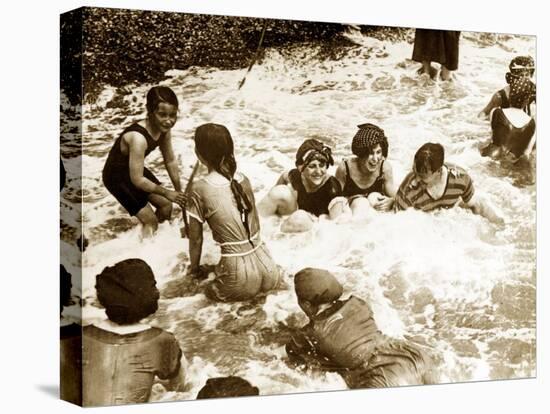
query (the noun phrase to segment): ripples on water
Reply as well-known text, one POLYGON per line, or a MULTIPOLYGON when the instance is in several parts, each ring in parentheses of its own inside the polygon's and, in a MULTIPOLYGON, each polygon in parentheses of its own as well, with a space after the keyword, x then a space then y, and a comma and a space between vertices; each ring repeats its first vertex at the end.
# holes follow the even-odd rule
MULTIPOLYGON (((153 392, 153 400, 192 399, 210 375, 241 375, 259 387, 262 394, 346 388, 338 374, 292 369, 285 362, 284 344, 290 330, 306 323, 297 305, 291 275, 304 266, 324 267, 335 273, 347 291, 370 300, 381 330, 390 335, 410 338, 434 346, 439 353, 444 380, 449 382, 534 376, 536 365, 535 321, 536 255, 535 222, 536 193, 525 172, 479 156, 479 147, 490 139, 490 124, 475 117, 494 91, 502 87, 509 60, 516 54, 535 54, 535 38, 464 33, 460 43, 460 67, 454 83, 447 84, 416 77, 417 64, 409 60, 413 46, 405 43, 387 44, 355 34, 349 35, 360 45, 337 62, 316 62, 305 48, 299 58, 290 59, 272 49, 263 61, 254 67, 241 91, 236 88, 244 72, 193 68, 187 71, 171 71, 165 84, 173 88, 180 99, 180 118, 173 131, 174 145, 185 181, 195 161, 192 140, 194 129, 203 122, 225 123, 234 137, 239 168, 250 177, 259 201, 282 171, 293 166, 295 148, 306 138, 317 137, 332 145, 337 161, 350 153, 350 142, 359 123, 373 122, 383 127, 390 142, 389 156, 398 183, 410 168, 415 150, 426 141, 439 141, 446 147, 446 158, 471 172, 476 188, 501 208, 509 223, 503 230, 462 209, 425 214, 413 211, 375 216, 365 223, 336 225, 322 220, 310 233, 289 235, 279 232, 280 218, 263 220, 262 235, 278 264, 282 267, 287 288, 253 303, 213 304, 204 297, 202 284, 183 279, 188 261, 188 241, 179 237, 180 219, 161 225, 155 239, 139 243, 139 228, 101 184, 101 170, 110 147, 123 128, 144 114, 143 98, 150 85, 139 86, 125 96, 123 108, 105 108, 115 92, 107 88, 96 105, 83 107, 83 154, 73 138, 80 132, 76 115, 66 111, 62 120, 62 150, 69 177, 68 186, 62 193, 62 206, 69 213, 62 223, 62 251, 71 253, 67 268, 75 274, 80 262, 72 247, 82 225, 90 244, 83 257, 83 283, 81 296, 85 298, 84 319, 87 324, 106 317, 95 302, 95 277, 104 267, 130 257, 141 257, 153 267, 161 292, 160 308, 150 322, 175 333, 188 359, 190 387, 187 393, 167 393, 158 385, 153 392), (84 178, 80 189, 75 178, 81 161, 84 178), (77 201, 83 199, 83 217, 78 216, 77 201)), ((163 183, 170 183, 158 150, 145 161, 163 183)), ((213 265, 220 258, 209 233, 205 236, 204 261, 213 265)))

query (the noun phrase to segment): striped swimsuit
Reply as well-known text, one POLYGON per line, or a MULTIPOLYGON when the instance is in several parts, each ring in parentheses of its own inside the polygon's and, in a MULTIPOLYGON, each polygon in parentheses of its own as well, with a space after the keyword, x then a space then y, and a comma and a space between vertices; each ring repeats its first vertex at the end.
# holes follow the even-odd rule
POLYGON ((448 171, 447 181, 444 193, 440 198, 434 199, 428 192, 425 187, 417 181, 413 172, 409 173, 403 181, 398 191, 395 199, 394 208, 397 211, 404 210, 411 207, 424 211, 430 211, 440 208, 452 208, 462 199, 463 203, 468 203, 472 198, 474 194, 474 186, 471 178, 462 167, 451 164, 445 164, 448 171))

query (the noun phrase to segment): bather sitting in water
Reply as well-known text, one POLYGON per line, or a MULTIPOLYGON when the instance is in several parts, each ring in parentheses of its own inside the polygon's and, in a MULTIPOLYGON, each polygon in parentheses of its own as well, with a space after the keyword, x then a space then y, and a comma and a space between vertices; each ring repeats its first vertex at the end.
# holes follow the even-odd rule
POLYGON ((158 307, 159 294, 153 272, 149 265, 141 259, 127 259, 103 270, 96 278, 97 299, 105 308, 108 320, 84 327, 82 341, 82 401, 84 406, 112 405, 147 402, 151 394, 153 384, 156 376, 162 381, 166 389, 183 392, 184 382, 184 366, 186 362, 178 342, 173 334, 165 330, 149 326, 143 319, 155 313, 158 307))
POLYGON ((187 212, 190 217, 189 232, 190 275, 201 277, 200 261, 202 252, 203 236, 203 225, 206 221, 211 228, 213 239, 221 246, 221 259, 215 269, 216 278, 207 291, 207 296, 214 300, 225 301, 236 301, 249 300, 278 286, 280 276, 279 271, 260 235, 260 225, 251 184, 246 176, 236 172, 237 166, 234 155, 234 147, 232 137, 225 126, 211 123, 197 127, 195 134, 195 152, 199 159, 208 169, 208 175, 194 184, 187 203, 187 212))
MULTIPOLYGON (((512 107, 510 99, 511 85, 513 81, 522 78, 531 79, 534 74, 535 68, 535 64, 533 58, 530 56, 517 56, 509 63, 509 72, 506 73, 505 77, 507 85, 498 91, 492 96, 490 101, 480 113, 479 115, 487 118, 494 109, 499 108, 505 109, 512 107)), ((530 115, 531 113, 531 105, 535 100, 534 94, 524 106, 520 108, 530 115)))
POLYGON ((299 306, 309 318, 310 322, 292 337, 286 348, 287 355, 293 363, 311 365, 324 369, 336 371, 342 376, 349 388, 374 388, 438 383, 438 373, 426 350, 413 342, 390 338, 379 331, 368 303, 353 295, 342 301, 343 288, 334 276, 326 270, 307 268, 297 273, 294 278, 295 288, 299 306))
POLYGON ((482 150, 482 155, 486 156, 497 157, 510 154, 515 162, 520 159, 528 159, 532 151, 536 141, 535 130, 536 127, 534 118, 527 114, 525 110, 535 95, 536 86, 527 78, 514 78, 510 84, 509 107, 504 108, 500 107, 493 109, 491 113, 492 142, 482 150))
POLYGON ((359 130, 354 136, 351 147, 354 158, 344 159, 337 169, 335 175, 343 189, 343 197, 339 199, 343 204, 343 209, 350 209, 354 217, 362 217, 368 214, 373 208, 377 211, 388 211, 392 208, 396 189, 394 185, 392 165, 386 160, 388 153, 388 142, 383 130, 375 125, 367 123, 358 126, 359 130))
POLYGON ((308 139, 302 143, 296 154, 296 168, 282 174, 275 185, 258 205, 259 211, 262 216, 279 215, 290 215, 282 225, 282 230, 289 232, 298 232, 310 230, 317 216, 329 214, 330 218, 335 218, 341 213, 342 206, 334 203, 336 197, 341 196, 341 187, 337 179, 327 173, 328 167, 334 163, 330 148, 316 139, 308 139))
POLYGON ((441 208, 451 208, 462 203, 475 213, 483 216, 494 223, 503 224, 504 220, 488 202, 475 193, 472 179, 464 169, 456 165, 444 162, 444 149, 442 145, 437 143, 426 143, 416 152, 412 171, 405 178, 400 186, 395 199, 394 210, 398 211, 413 208, 425 211, 430 211, 441 208))

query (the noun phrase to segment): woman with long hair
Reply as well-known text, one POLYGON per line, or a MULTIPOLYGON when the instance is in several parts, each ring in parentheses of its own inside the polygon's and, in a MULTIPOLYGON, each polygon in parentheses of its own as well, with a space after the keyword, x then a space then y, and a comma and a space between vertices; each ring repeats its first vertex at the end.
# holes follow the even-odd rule
POLYGON ((226 301, 250 300, 260 293, 270 291, 279 284, 279 272, 260 236, 260 225, 251 184, 246 176, 237 172, 237 165, 234 154, 234 144, 230 133, 226 126, 210 123, 197 127, 195 134, 195 151, 198 158, 208 168, 208 174, 202 179, 194 183, 187 202, 187 213, 190 217, 189 228, 190 274, 197 276, 200 272, 200 263, 203 241, 203 225, 206 221, 212 230, 213 238, 221 247, 221 259, 215 270, 216 278, 207 290, 207 296, 215 300, 226 301))

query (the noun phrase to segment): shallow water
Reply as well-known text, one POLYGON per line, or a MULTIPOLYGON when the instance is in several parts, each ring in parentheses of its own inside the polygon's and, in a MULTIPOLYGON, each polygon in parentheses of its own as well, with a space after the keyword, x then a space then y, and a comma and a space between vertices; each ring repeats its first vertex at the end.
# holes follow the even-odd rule
MULTIPOLYGON (((188 262, 188 241, 179 237, 180 214, 172 224, 162 224, 155 238, 140 243, 137 221, 129 217, 101 184, 101 170, 111 145, 124 127, 143 116, 145 93, 151 85, 140 85, 125 97, 125 108, 104 108, 114 91, 106 88, 96 105, 83 107, 83 156, 70 139, 78 130, 69 114, 62 122, 62 150, 69 175, 68 187, 62 193, 62 206, 72 211, 62 223, 62 252, 71 255, 65 266, 74 275, 79 264, 73 243, 81 228, 90 243, 84 254, 82 291, 73 292, 85 299, 83 317, 86 324, 105 317, 94 296, 95 277, 105 266, 136 256, 148 262, 154 270, 161 293, 159 310, 149 322, 175 333, 189 362, 189 392, 169 393, 156 386, 152 400, 193 399, 208 377, 219 375, 241 375, 260 388, 261 394, 283 393, 346 388, 339 375, 288 367, 283 346, 290 330, 306 322, 296 303, 291 275, 306 265, 331 269, 349 292, 370 300, 379 328, 389 335, 411 338, 430 345, 440 354, 444 382, 455 382, 536 376, 535 300, 536 278, 536 192, 529 173, 479 156, 479 147, 490 139, 490 124, 475 117, 494 91, 502 87, 509 60, 517 54, 536 54, 534 37, 488 37, 464 32, 460 46, 460 66, 453 83, 435 82, 416 75, 417 64, 409 60, 413 46, 405 43, 390 44, 350 32, 350 37, 361 45, 336 62, 318 62, 310 57, 314 51, 305 48, 291 58, 272 49, 261 63, 255 65, 241 90, 236 89, 245 72, 194 68, 184 71, 171 71, 165 84, 173 88, 180 99, 180 118, 171 133, 185 183, 195 161, 192 140, 194 128, 207 121, 225 124, 233 134, 239 167, 252 181, 258 202, 283 171, 293 166, 294 152, 304 138, 319 137, 331 145, 338 161, 350 153, 350 143, 358 124, 370 121, 382 127, 389 138, 389 157, 398 183, 410 168, 415 150, 427 140, 444 144, 447 160, 465 168, 472 176, 477 191, 486 195, 503 212, 508 224, 502 229, 463 208, 427 214, 413 211, 378 215, 367 222, 337 225, 322 219, 308 234, 283 234, 279 229, 280 219, 274 218, 262 221, 262 234, 276 262, 282 267, 287 288, 254 303, 216 304, 205 299, 202 285, 183 278, 188 262), (84 179, 81 190, 71 178, 81 160, 84 179), (83 197, 82 218, 74 204, 83 197)), ((158 150, 147 157, 146 164, 163 183, 170 183, 158 150)), ((203 262, 215 264, 220 255, 209 234, 205 236, 203 262)))

